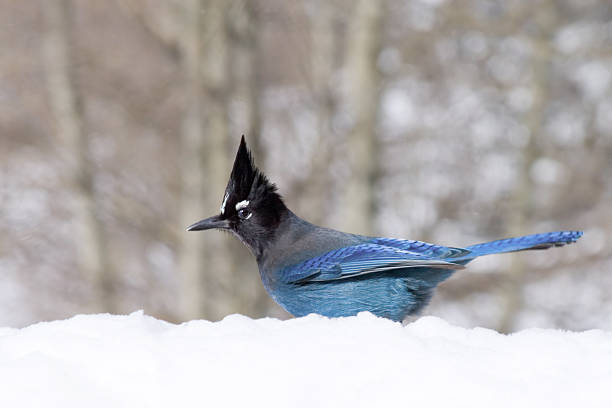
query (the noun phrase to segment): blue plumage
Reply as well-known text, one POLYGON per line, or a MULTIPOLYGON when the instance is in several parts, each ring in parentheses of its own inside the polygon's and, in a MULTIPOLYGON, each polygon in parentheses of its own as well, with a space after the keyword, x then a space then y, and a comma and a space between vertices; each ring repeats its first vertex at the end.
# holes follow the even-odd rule
POLYGON ((535 234, 521 237, 498 240, 470 246, 466 248, 474 255, 478 256, 501 253, 520 251, 530 249, 547 249, 553 246, 562 246, 569 243, 572 243, 579 239, 584 233, 580 231, 559 231, 554 232, 535 234))
POLYGON ((255 168, 243 138, 240 145, 221 208, 221 214, 193 224, 187 230, 198 230, 214 228, 229 230, 240 238, 256 257, 264 286, 274 300, 295 316, 301 316, 312 313, 333 317, 354 315, 362 311, 369 311, 376 315, 399 321, 411 314, 417 313, 426 306, 436 286, 477 257, 490 254, 547 248, 573 243, 583 235, 578 231, 560 231, 499 240, 460 248, 442 246, 419 241, 355 235, 316 226, 298 217, 287 208, 271 183, 255 168))
POLYGON ((461 265, 451 263, 439 258, 435 258, 423 253, 414 252, 369 242, 340 248, 282 269, 278 272, 280 281, 287 283, 319 282, 344 279, 361 275, 394 269, 436 266, 441 268, 445 267, 449 269, 461 269, 461 265))
POLYGON ((336 249, 280 269, 275 273, 277 277, 265 286, 276 301, 295 316, 317 313, 333 317, 353 315, 364 310, 394 320, 402 320, 405 316, 419 312, 428 302, 436 285, 451 276, 453 272, 477 257, 490 254, 560 246, 574 242, 583 234, 578 231, 562 231, 494 241, 463 248, 446 247, 422 242, 383 238, 359 237, 365 242, 336 249))

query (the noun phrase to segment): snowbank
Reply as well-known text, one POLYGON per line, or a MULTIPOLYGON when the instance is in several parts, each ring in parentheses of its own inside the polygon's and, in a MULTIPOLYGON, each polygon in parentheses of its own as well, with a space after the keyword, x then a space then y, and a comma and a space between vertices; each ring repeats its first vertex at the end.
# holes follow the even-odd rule
POLYGON ((65 320, 38 324, 22 329, 0 329, 0 407, 219 407, 223 406, 336 407, 413 406, 494 407, 612 407, 612 333, 599 331, 578 333, 533 329, 506 336, 490 330, 454 327, 437 318, 425 317, 405 326, 365 313, 352 318, 329 319, 314 315, 287 321, 271 319, 254 320, 238 315, 230 316, 219 322, 193 321, 180 325, 170 324, 136 312, 128 316, 84 315, 65 320))

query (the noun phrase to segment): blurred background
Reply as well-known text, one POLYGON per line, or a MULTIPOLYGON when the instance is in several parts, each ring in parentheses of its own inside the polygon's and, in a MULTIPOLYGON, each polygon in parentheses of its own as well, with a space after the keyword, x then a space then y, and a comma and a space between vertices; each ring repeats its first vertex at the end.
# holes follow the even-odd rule
POLYGON ((49 0, 27 1, 0 0, 0 325, 20 327, 38 321, 96 312, 127 313, 140 309, 154 316, 176 322, 197 318, 217 320, 230 313, 289 318, 264 292, 253 256, 229 233, 185 233, 185 226, 218 211, 240 135, 245 134, 259 166, 277 183, 290 209, 312 222, 356 233, 375 234, 461 246, 509 236, 565 229, 583 229, 586 235, 576 244, 565 248, 481 258, 440 286, 426 312, 460 325, 489 327, 507 332, 533 326, 571 329, 612 328, 612 4, 607 0, 308 0, 287 2, 279 0, 49 0))

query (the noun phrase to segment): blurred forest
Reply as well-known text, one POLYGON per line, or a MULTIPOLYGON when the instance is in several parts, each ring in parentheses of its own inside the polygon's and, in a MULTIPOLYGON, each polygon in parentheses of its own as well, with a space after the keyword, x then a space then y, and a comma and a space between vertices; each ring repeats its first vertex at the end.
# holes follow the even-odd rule
POLYGON ((138 309, 173 322, 196 318, 219 319, 228 314, 289 317, 265 295, 253 256, 230 234, 184 232, 187 225, 218 212, 240 135, 245 134, 259 166, 276 182, 289 207, 306 220, 350 232, 383 235, 460 246, 509 236, 566 229, 583 229, 586 235, 576 244, 566 248, 481 258, 440 286, 426 313, 440 316, 455 324, 510 331, 533 326, 575 329, 612 328, 612 3, 607 0, 300 0, 111 0, 105 1, 49 0, 28 1, 0 0, 0 326, 23 326, 33 322, 95 312, 127 313, 138 309))

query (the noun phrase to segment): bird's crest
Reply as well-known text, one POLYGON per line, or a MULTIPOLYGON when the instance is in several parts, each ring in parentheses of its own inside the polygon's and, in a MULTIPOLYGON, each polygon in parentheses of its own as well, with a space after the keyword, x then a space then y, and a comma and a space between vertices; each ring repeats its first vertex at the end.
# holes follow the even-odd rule
POLYGON ((282 200, 278 193, 275 185, 269 181, 265 175, 254 165, 253 159, 251 154, 247 147, 244 136, 242 136, 221 206, 220 211, 223 216, 228 217, 240 209, 249 205, 254 206, 260 206, 264 205, 273 211, 279 203, 282 204, 282 200))

